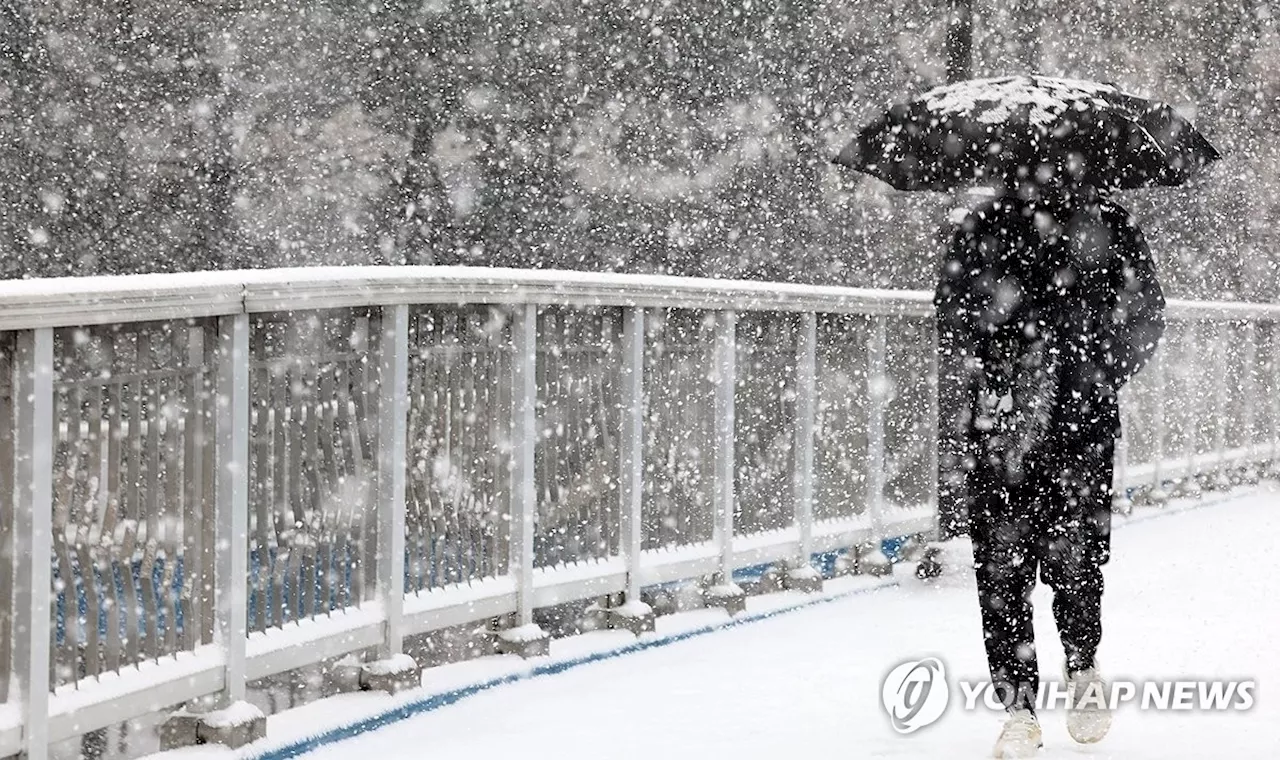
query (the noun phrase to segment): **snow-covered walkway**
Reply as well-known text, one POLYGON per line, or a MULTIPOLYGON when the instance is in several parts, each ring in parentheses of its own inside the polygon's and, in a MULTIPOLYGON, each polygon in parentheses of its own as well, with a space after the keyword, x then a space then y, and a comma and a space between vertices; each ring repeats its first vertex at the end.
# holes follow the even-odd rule
MULTIPOLYGON (((972 758, 988 756, 1001 716, 986 709, 963 711, 957 688, 940 722, 906 737, 893 732, 880 704, 881 680, 894 663, 933 654, 945 661, 950 678, 982 678, 984 671, 978 614, 971 577, 928 588, 902 574, 899 585, 855 594, 756 622, 494 688, 390 726, 315 750, 308 760, 517 757, 676 760, 683 758, 972 758)), ((1143 712, 1132 706, 1122 708, 1111 735, 1097 746, 1074 745, 1065 732, 1060 711, 1044 714, 1045 758, 1280 758, 1280 657, 1274 636, 1280 629, 1280 573, 1275 562, 1280 535, 1280 493, 1270 491, 1190 510, 1133 521, 1116 531, 1104 607, 1104 636, 1100 662, 1109 675, 1145 680, 1207 678, 1257 679, 1256 704, 1249 712, 1143 712)), ((1061 658, 1046 590, 1042 585, 1035 596, 1042 675, 1055 679, 1061 658)))

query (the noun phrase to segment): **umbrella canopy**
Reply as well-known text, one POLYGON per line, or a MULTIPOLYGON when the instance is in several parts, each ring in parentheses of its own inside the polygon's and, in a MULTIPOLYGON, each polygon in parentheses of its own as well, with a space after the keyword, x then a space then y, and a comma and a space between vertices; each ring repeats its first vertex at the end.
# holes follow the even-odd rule
POLYGON ((971 185, 999 185, 1081 183, 1104 189, 1124 189, 1157 185, 1172 186, 1184 183, 1196 168, 1221 156, 1200 132, 1165 103, 1128 94, 1108 84, 1035 76, 1020 76, 965 81, 934 88, 913 101, 896 105, 867 127, 833 160, 837 163, 865 172, 903 190, 948 190, 971 185))

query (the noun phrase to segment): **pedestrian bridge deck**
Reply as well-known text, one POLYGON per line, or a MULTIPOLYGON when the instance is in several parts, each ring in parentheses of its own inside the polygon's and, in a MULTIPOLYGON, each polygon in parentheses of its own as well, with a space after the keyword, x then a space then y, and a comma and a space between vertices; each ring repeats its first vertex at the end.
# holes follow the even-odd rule
MULTIPOLYGON (((421 757, 425 747, 436 757, 554 757, 586 752, 612 758, 776 758, 792 756, 879 758, 985 757, 998 731, 1000 715, 985 708, 964 711, 956 679, 982 680, 985 672, 973 578, 959 575, 926 587, 901 569, 890 587, 861 590, 828 582, 829 600, 703 635, 681 636, 692 627, 724 622, 724 612, 698 611, 661 619, 654 641, 675 641, 575 666, 585 653, 628 644, 625 634, 604 631, 553 643, 552 660, 570 664, 538 677, 522 678, 348 739, 320 745, 308 756, 316 760, 361 756, 395 760, 421 757), (927 655, 939 656, 947 666, 953 698, 938 723, 905 737, 894 733, 880 705, 880 682, 893 664, 927 655)), ((1134 705, 1122 707, 1110 737, 1092 748, 1074 744, 1066 734, 1061 711, 1044 713, 1045 758, 1266 757, 1280 745, 1280 701, 1266 699, 1267 686, 1280 682, 1280 658, 1270 640, 1271 601, 1280 596, 1280 579, 1264 559, 1280 530, 1280 491, 1266 484, 1246 495, 1137 513, 1115 533, 1115 557, 1108 567, 1101 665, 1116 679, 1253 679, 1262 695, 1248 712, 1141 711, 1134 705), (1261 543, 1241 542, 1241 536, 1267 537, 1261 543)), ((532 666, 503 657, 429 670, 427 689, 398 698, 361 694, 316 703, 271 718, 272 748, 290 744, 310 732, 426 698, 433 691, 529 671, 532 666)), ((1041 584, 1035 594, 1041 677, 1053 680, 1062 654, 1054 634, 1049 591, 1041 584)), ((753 599, 748 616, 803 599, 787 594, 753 599)), ((229 757, 221 747, 181 750, 183 759, 229 757)))

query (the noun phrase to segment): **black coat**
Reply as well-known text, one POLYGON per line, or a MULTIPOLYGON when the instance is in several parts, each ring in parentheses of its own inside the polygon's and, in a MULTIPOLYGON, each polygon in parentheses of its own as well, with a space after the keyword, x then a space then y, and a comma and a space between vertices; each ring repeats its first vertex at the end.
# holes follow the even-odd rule
POLYGON ((972 210, 955 231, 935 295, 939 338, 939 399, 940 503, 944 535, 961 531, 969 508, 966 481, 978 460, 1001 469, 1007 482, 1016 483, 1026 476, 1024 466, 1047 447, 1077 448, 1120 435, 1117 392, 1149 360, 1164 330, 1164 300, 1147 243, 1128 212, 1110 200, 1031 202, 1001 197, 972 210))

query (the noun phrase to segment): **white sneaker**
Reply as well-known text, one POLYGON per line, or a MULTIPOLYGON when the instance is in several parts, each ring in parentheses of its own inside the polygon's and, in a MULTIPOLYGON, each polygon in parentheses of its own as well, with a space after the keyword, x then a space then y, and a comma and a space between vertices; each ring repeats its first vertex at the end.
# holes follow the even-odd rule
POLYGON ((1043 745, 1041 729, 1034 714, 1024 709, 1011 711, 995 745, 993 754, 993 758, 1033 758, 1043 745))
POLYGON ((1071 673, 1066 672, 1064 663, 1064 674, 1070 699, 1066 718, 1068 733, 1078 743, 1094 743, 1100 741, 1108 733, 1112 718, 1108 700, 1107 685, 1098 672, 1096 666, 1071 673))

